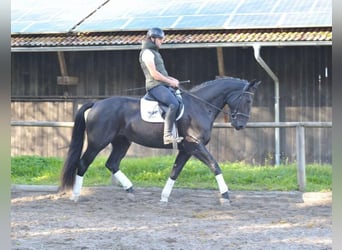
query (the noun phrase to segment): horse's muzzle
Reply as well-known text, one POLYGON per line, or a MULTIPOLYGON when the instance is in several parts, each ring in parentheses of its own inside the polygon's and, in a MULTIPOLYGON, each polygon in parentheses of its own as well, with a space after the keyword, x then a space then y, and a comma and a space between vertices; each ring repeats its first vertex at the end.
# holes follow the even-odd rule
POLYGON ((234 130, 241 130, 245 128, 246 124, 246 123, 239 121, 235 120, 232 122, 232 126, 236 129, 234 130))
POLYGON ((245 126, 241 125, 237 126, 234 128, 237 130, 241 130, 245 128, 245 126))

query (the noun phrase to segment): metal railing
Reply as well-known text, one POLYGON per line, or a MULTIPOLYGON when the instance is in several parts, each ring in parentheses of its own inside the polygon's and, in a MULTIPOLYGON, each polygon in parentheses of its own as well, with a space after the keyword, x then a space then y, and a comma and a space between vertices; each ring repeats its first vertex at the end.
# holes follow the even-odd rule
MULTIPOLYGON (((297 178, 298 186, 300 191, 304 192, 306 187, 306 176, 305 143, 305 127, 314 128, 332 128, 332 122, 276 122, 251 122, 246 124, 246 128, 296 128, 296 144, 297 166, 297 178)), ((66 122, 44 121, 11 121, 11 126, 15 126, 44 127, 73 127, 74 122, 66 122)), ((233 128, 230 123, 214 123, 213 128, 233 128)))

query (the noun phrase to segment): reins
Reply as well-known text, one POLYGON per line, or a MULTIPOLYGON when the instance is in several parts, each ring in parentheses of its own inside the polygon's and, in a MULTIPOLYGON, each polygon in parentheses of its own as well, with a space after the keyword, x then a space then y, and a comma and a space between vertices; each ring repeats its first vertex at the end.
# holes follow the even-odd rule
MULTIPOLYGON (((216 106, 197 96, 193 94, 189 91, 183 89, 179 87, 178 88, 179 90, 184 93, 187 94, 211 107, 226 115, 229 115, 229 112, 224 111, 223 109, 219 108, 216 106)), ((139 87, 137 88, 131 88, 123 90, 121 91, 123 92, 127 92, 139 90, 145 89, 145 87, 139 87)), ((179 84, 183 84, 190 83, 190 80, 187 80, 183 81, 179 81, 179 84)))
POLYGON ((181 92, 191 96, 192 97, 213 108, 220 112, 222 112, 224 114, 229 115, 229 112, 227 112, 220 108, 214 105, 199 97, 193 94, 189 91, 179 88, 181 92))
POLYGON ((239 97, 239 102, 236 109, 231 113, 229 111, 227 112, 220 108, 193 94, 189 91, 179 88, 181 92, 182 92, 189 95, 194 98, 209 106, 226 115, 230 115, 232 119, 236 119, 236 116, 239 115, 247 117, 249 117, 250 116, 243 113, 238 112, 238 108, 240 105, 242 95, 247 94, 254 95, 254 93, 253 92, 245 91, 243 90, 242 94, 239 97))
MULTIPOLYGON (((197 96, 193 94, 189 91, 183 89, 179 87, 178 88, 181 92, 186 94, 192 97, 209 106, 220 112, 221 112, 225 115, 231 116, 232 119, 235 119, 237 115, 246 116, 244 117, 248 117, 250 116, 243 113, 238 112, 238 108, 240 105, 241 100, 241 96, 244 94, 248 94, 253 95, 255 94, 252 92, 247 91, 243 90, 243 91, 239 98, 240 98, 239 102, 236 109, 231 113, 232 112, 226 111, 222 108, 220 108, 197 96)), ((127 92, 145 89, 145 87, 140 87, 136 88, 131 88, 123 90, 121 91, 123 92, 127 92)), ((179 84, 183 84, 190 83, 190 80, 187 80, 183 81, 179 81, 179 84)))

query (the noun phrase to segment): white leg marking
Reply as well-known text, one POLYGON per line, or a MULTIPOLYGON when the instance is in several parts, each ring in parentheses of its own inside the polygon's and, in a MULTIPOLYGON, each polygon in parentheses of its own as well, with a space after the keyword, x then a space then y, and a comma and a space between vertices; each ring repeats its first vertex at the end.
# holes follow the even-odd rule
POLYGON ((175 182, 175 181, 170 178, 169 177, 162 191, 161 198, 160 202, 168 202, 168 199, 171 193, 173 186, 175 182))
POLYGON ((73 188, 72 194, 70 198, 70 199, 75 201, 75 203, 78 199, 81 193, 81 189, 83 184, 83 177, 78 175, 76 175, 75 180, 75 182, 73 188))
POLYGON ((125 190, 126 190, 132 187, 133 185, 132 183, 123 172, 120 171, 122 170, 118 170, 114 175, 114 176, 121 184, 125 190))
POLYGON ((228 187, 225 182, 222 174, 219 174, 215 176, 216 180, 217 181, 220 193, 222 194, 228 191, 228 187))

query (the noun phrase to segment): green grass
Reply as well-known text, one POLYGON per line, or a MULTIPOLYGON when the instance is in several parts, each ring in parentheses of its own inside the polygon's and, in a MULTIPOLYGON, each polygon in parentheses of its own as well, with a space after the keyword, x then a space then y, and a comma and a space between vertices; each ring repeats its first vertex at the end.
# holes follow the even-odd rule
MULTIPOLYGON (((235 163, 221 163, 220 165, 225 179, 228 185, 231 190, 274 190, 289 191, 298 189, 297 180, 297 168, 296 164, 289 165, 273 166, 256 166, 247 164, 240 162, 235 163)), ((20 156, 11 158, 11 183, 16 184, 55 185, 59 185, 59 177, 63 164, 63 160, 59 158, 49 157, 49 158, 34 156, 20 156)), ((170 173, 174 160, 174 156, 162 156, 164 157, 142 158, 124 158, 121 164, 121 169, 128 177, 133 182, 134 186, 143 187, 163 187, 170 173)), ((217 184, 214 176, 204 164, 194 159, 190 159, 185 166, 176 182, 175 187, 209 189, 217 189, 217 184)), ((332 169, 331 165, 325 165, 311 164, 306 166, 306 191, 332 191, 332 169)), ((83 181, 85 186, 107 185, 111 185, 111 174, 104 166, 106 161, 106 157, 97 157, 88 170, 83 181)))

